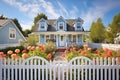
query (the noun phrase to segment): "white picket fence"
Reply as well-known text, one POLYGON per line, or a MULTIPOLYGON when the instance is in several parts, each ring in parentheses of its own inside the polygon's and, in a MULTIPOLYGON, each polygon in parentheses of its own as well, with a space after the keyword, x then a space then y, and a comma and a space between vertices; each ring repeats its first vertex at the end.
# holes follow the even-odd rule
POLYGON ((80 56, 81 57, 77 57, 68 62, 69 61, 57 61, 49 62, 43 58, 42 57, 34 56, 35 57, 31 57, 25 60, 23 59, 9 59, 3 58, 5 59, 0 59, 0 80, 120 80, 120 68, 119 63, 117 58, 111 58, 113 59, 107 58, 109 59, 103 58, 96 58, 92 60, 86 57, 80 56))

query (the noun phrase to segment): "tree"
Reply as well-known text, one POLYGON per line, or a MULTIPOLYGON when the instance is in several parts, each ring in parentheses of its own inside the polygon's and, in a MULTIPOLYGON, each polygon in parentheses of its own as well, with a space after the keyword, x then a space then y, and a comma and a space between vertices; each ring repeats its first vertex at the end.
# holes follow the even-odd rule
POLYGON ((35 27, 37 22, 42 18, 45 18, 43 19, 47 20, 47 16, 45 14, 41 13, 40 14, 36 14, 38 15, 34 18, 34 25, 32 27, 31 31, 33 31, 35 27))
POLYGON ((25 31, 24 29, 24 34, 27 38, 29 36, 27 35, 31 33, 31 30, 27 29, 25 31))
POLYGON ((106 31, 106 33, 105 38, 106 36, 106 42, 109 43, 114 43, 114 38, 118 37, 117 36, 117 32, 118 34, 120 31, 120 13, 116 15, 115 15, 113 19, 112 24, 109 24, 110 31, 106 31))
POLYGON ((9 19, 2 14, 1 16, 0 14, 0 19, 9 19))
POLYGON ((104 41, 104 36, 105 36, 104 32, 105 34, 105 29, 103 24, 101 18, 99 18, 98 17, 97 22, 93 22, 90 29, 90 37, 91 41, 96 43, 100 43, 104 41))
POLYGON ((22 34, 25 36, 24 32, 23 31, 21 26, 16 18, 12 19, 12 20, 16 25, 22 34))

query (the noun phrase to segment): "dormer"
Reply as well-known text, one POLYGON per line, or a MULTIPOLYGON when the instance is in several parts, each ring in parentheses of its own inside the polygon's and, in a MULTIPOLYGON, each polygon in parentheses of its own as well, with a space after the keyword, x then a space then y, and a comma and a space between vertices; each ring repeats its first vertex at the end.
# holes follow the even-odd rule
POLYGON ((82 26, 83 22, 84 21, 80 18, 77 18, 75 21, 75 31, 83 31, 84 30, 82 26))
POLYGON ((66 23, 65 19, 61 16, 56 20, 56 31, 57 31, 61 30, 66 31, 67 27, 66 29, 66 23))
POLYGON ((47 31, 48 26, 46 20, 43 18, 39 20, 39 31, 47 31))

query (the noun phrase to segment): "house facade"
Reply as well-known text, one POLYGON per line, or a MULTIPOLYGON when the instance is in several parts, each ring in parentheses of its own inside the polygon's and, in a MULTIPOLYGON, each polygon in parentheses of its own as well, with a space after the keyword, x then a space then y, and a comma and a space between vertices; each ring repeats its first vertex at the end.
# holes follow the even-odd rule
POLYGON ((0 48, 11 47, 12 46, 16 46, 20 45, 20 41, 25 41, 26 40, 22 33, 20 31, 12 20, 8 19, 4 19, 6 20, 0 20, 0 48))
POLYGON ((53 40, 55 43, 57 47, 65 47, 72 43, 75 43, 79 45, 83 43, 83 36, 86 32, 84 30, 83 26, 82 26, 84 21, 80 18, 74 19, 65 19, 61 16, 57 19, 49 19, 47 20, 43 19, 43 18, 38 21, 35 28, 34 32, 33 32, 34 34, 39 36, 39 44, 41 44, 45 43, 49 40, 53 40))

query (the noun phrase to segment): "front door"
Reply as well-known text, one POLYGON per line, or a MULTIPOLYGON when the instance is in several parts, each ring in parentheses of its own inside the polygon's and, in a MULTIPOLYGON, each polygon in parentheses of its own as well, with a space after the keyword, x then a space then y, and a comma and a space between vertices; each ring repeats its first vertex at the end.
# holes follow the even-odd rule
POLYGON ((64 46, 64 36, 62 35, 60 35, 59 42, 60 47, 64 46))

